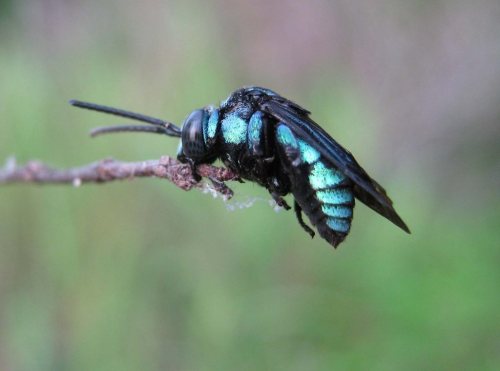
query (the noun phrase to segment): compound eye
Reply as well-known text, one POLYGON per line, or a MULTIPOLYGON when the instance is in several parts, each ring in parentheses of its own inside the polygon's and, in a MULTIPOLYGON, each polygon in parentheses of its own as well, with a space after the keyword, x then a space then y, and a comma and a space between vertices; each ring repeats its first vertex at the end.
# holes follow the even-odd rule
POLYGON ((208 113, 204 110, 200 109, 192 112, 185 121, 182 128, 182 150, 186 156, 192 159, 200 159, 204 157, 207 152, 204 140, 203 131, 204 122, 208 120, 208 113))

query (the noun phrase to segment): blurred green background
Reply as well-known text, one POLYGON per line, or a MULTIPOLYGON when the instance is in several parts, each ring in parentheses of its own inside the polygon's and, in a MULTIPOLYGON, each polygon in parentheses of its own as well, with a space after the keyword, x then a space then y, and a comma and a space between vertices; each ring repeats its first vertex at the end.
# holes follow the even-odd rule
POLYGON ((143 134, 110 136, 92 140, 86 135, 91 127, 122 122, 111 117, 70 108, 66 100, 76 98, 125 108, 179 122, 193 109, 212 103, 216 104, 241 85, 263 85, 310 108, 315 119, 352 152, 369 173, 388 189, 397 209, 414 233, 409 236, 358 202, 350 237, 335 251, 321 238, 312 239, 299 227, 292 212, 273 212, 265 191, 252 184, 232 184, 237 194, 233 206, 255 197, 260 200, 245 210, 228 211, 225 203, 196 191, 185 193, 164 181, 153 179, 81 187, 13 185, 0 188, 0 370, 366 370, 439 369, 499 370, 500 366, 499 264, 500 174, 500 5, 497 0, 325 1, 124 1, 2 0, 0 4, 0 162, 12 155, 20 162, 38 158, 60 167, 76 166, 109 157, 126 160, 152 159, 175 154, 177 140, 143 134))

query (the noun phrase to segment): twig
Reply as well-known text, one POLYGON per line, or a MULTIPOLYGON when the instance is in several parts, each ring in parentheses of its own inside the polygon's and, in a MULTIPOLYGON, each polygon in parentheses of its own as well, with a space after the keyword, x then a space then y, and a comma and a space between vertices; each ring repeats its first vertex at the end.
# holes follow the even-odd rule
MULTIPOLYGON (((105 159, 80 167, 65 169, 57 169, 49 166, 39 161, 29 161, 23 166, 17 165, 15 159, 9 159, 4 167, 0 169, 0 185, 15 183, 61 184, 71 184, 76 187, 84 183, 103 183, 118 180, 126 180, 138 177, 156 177, 166 179, 185 191, 195 188, 207 189, 207 184, 197 180, 188 164, 183 164, 168 156, 164 156, 157 160, 150 160, 138 162, 124 162, 111 159, 105 159)), ((208 178, 212 181, 213 190, 227 199, 232 198, 233 192, 224 182, 238 179, 237 175, 228 169, 203 164, 196 167, 196 171, 199 176, 208 178)))

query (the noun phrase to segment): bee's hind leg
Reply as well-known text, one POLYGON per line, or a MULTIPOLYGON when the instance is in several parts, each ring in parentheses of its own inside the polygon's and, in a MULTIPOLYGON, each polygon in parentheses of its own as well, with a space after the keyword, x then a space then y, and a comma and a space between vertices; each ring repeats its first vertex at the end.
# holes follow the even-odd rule
POLYGON ((307 225, 304 221, 302 217, 302 209, 299 204, 295 201, 294 202, 294 210, 296 214, 297 219, 302 228, 313 238, 315 236, 315 232, 312 229, 312 228, 307 225))

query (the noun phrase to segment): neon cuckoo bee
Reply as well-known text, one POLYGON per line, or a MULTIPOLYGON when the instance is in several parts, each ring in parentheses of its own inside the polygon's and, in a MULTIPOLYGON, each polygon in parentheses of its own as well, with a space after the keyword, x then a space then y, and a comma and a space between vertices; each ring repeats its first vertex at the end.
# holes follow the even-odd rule
POLYGON ((129 131, 136 132, 151 132, 181 138, 177 156, 180 161, 194 166, 204 163, 212 163, 219 158, 230 169, 244 179, 255 182, 267 189, 279 206, 290 209, 283 197, 291 192, 294 198, 294 208, 297 219, 302 228, 313 237, 315 233, 303 220, 302 211, 306 214, 312 224, 323 238, 335 247, 343 241, 350 230, 356 198, 363 203, 408 233, 409 229, 396 212, 384 188, 371 178, 350 153, 334 140, 329 134, 310 118, 310 111, 268 89, 251 86, 234 91, 218 108, 210 107, 195 110, 189 114, 180 128, 169 122, 144 115, 105 106, 74 100, 69 102, 74 106, 120 116, 144 122, 152 125, 122 125, 94 129, 92 135, 129 131))

